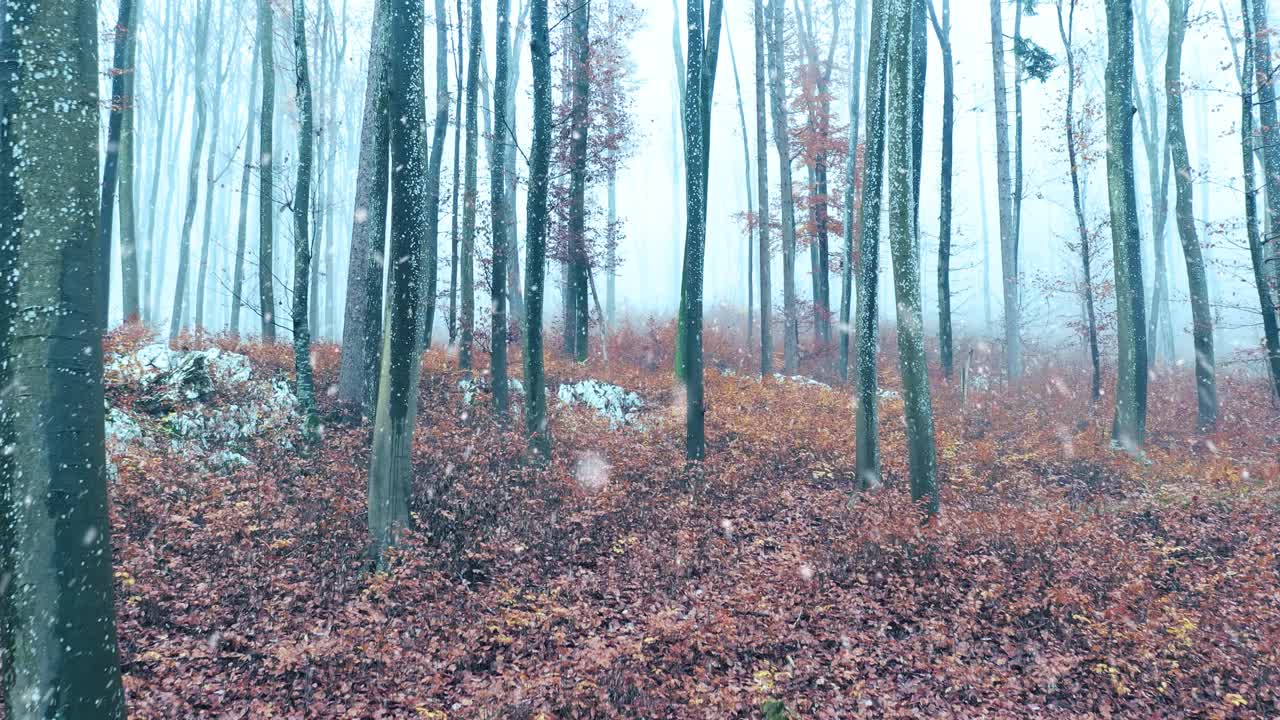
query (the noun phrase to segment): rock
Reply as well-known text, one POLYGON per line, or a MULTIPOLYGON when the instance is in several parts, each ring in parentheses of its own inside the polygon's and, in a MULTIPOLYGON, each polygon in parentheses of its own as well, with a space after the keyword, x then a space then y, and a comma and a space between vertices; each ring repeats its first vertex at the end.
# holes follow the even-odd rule
POLYGON ((645 407, 639 395, 617 386, 595 380, 588 379, 574 384, 561 384, 556 394, 560 404, 570 406, 584 405, 593 409, 600 416, 608 420, 611 428, 628 425, 636 425, 640 411, 645 407))
POLYGON ((787 376, 777 373, 773 376, 776 381, 783 382, 788 382, 796 384, 819 387, 825 389, 830 389, 829 385, 804 376, 797 375, 787 376))

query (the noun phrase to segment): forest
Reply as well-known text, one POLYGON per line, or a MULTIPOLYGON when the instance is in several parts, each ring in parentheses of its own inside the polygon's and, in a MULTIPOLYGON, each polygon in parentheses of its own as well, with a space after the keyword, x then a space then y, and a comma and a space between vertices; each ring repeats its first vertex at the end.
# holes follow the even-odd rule
POLYGON ((634 0, 0 0, 0 720, 499 718, 1280 718, 1280 45, 1268 0, 634 0))

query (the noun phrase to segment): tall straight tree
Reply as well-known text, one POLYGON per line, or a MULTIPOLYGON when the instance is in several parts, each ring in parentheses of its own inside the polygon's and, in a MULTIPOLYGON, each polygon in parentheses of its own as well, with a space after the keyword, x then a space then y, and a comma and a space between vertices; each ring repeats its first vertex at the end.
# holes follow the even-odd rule
POLYGON ((275 106, 274 97, 275 89, 274 36, 271 0, 258 0, 258 42, 260 49, 262 84, 262 101, 259 116, 259 235, 258 258, 259 308, 263 341, 270 343, 275 341, 273 270, 274 162, 273 137, 275 106))
POLYGON ((1175 208, 1179 235, 1185 260, 1193 321, 1193 337, 1196 354, 1195 371, 1197 394, 1197 428, 1202 431, 1212 429, 1217 422, 1218 400, 1215 373, 1213 318, 1210 306, 1204 259, 1197 233, 1193 207, 1193 188, 1183 116, 1181 72, 1182 53, 1187 23, 1188 0, 1169 0, 1169 24, 1165 83, 1167 111, 1167 134, 1176 190, 1175 208))
MULTIPOLYGON (((127 93, 128 77, 133 71, 128 65, 129 46, 132 41, 133 29, 135 25, 132 0, 120 0, 113 41, 114 46, 111 73, 111 92, 106 151, 102 174, 99 231, 101 250, 99 254, 101 286, 97 307, 102 325, 106 327, 110 301, 110 275, 115 199, 120 167, 121 141, 125 112, 133 100, 127 93)), ((122 269, 124 258, 122 243, 122 269)))
POLYGON ((856 0, 854 4, 854 24, 852 47, 849 111, 850 124, 849 135, 849 149, 846 161, 843 225, 844 255, 842 266, 842 290, 840 316, 838 375, 843 380, 848 380, 850 337, 855 333, 851 325, 853 304, 855 251, 855 192, 858 173, 859 123, 861 119, 861 93, 865 0, 856 0))
POLYGON ((887 161, 889 169, 889 205, 890 241, 894 273, 900 370, 903 384, 903 397, 913 502, 923 503, 928 514, 933 516, 939 509, 933 418, 924 342, 924 331, 919 262, 913 226, 915 195, 907 180, 914 182, 913 157, 914 104, 920 101, 912 85, 913 67, 918 56, 914 51, 912 26, 917 15, 925 12, 923 5, 915 0, 892 0, 888 21, 887 138, 887 161))
POLYGON ((1252 0, 1253 43, 1256 81, 1256 103, 1258 111, 1267 217, 1263 245, 1269 249, 1266 263, 1270 270, 1268 276, 1273 308, 1280 308, 1280 122, 1276 108, 1275 71, 1268 17, 1268 3, 1264 0, 1252 0))
POLYGON ((417 336, 420 348, 428 348, 431 343, 436 311, 440 186, 441 170, 448 126, 450 96, 449 92, 447 47, 448 39, 445 0, 436 0, 435 11, 436 21, 436 109, 430 154, 428 161, 423 204, 425 238, 421 248, 419 301, 421 309, 417 336))
POLYGON ((525 429, 531 448, 544 459, 550 457, 551 439, 547 416, 542 323, 545 275, 552 114, 550 49, 547 0, 531 0, 531 58, 534 112, 532 141, 529 160, 530 172, 526 208, 525 314, 523 368, 525 391, 525 429))
POLYGON ((338 389, 340 402, 366 416, 370 414, 376 394, 378 352, 381 342, 382 298, 387 219, 388 165, 390 126, 387 85, 389 44, 389 0, 376 0, 374 4, 352 224, 338 389))
MULTIPOLYGON (((752 194, 750 148, 740 77, 732 42, 732 31, 726 34, 732 67, 740 126, 742 131, 744 166, 744 179, 748 204, 748 217, 755 216, 754 200, 752 194)), ((747 320, 747 343, 749 348, 754 333, 753 276, 752 262, 754 258, 753 235, 749 226, 747 234, 746 286, 748 291, 747 304, 748 315, 747 320)))
POLYGON ((217 215, 215 191, 221 171, 217 169, 223 84, 228 74, 232 58, 229 53, 226 65, 222 63, 222 48, 226 37, 225 26, 224 0, 218 0, 211 8, 218 18, 217 30, 210 30, 217 40, 210 64, 214 72, 209 94, 210 100, 209 140, 206 163, 205 207, 199 263, 196 272, 194 294, 187 307, 188 316, 194 308, 193 327, 202 331, 205 326, 205 304, 207 292, 208 271, 214 220, 217 215))
MULTIPOLYGON (((390 123, 391 174, 390 257, 401 259, 390 264, 387 308, 385 314, 378 392, 368 486, 368 519, 372 556, 382 565, 386 550, 395 544, 397 534, 410 525, 409 506, 412 466, 411 457, 420 357, 417 351, 421 244, 426 241, 425 220, 431 209, 425 205, 425 115, 423 61, 423 4, 418 0, 391 0, 388 66, 388 112, 398 121, 390 123)), ((444 18, 437 13, 436 22, 441 24, 444 18)))
MULTIPOLYGON (((175 291, 170 321, 169 340, 173 340, 181 329, 185 304, 189 291, 190 241, 196 210, 200 196, 200 158, 207 129, 207 101, 204 83, 205 62, 211 10, 209 0, 197 0, 196 7, 195 50, 193 62, 194 75, 193 80, 195 96, 195 128, 188 168, 188 179, 186 205, 179 242, 179 252, 175 291)), ((206 206, 210 205, 206 198, 206 206)))
POLYGON ((1096 402, 1101 396, 1101 368, 1092 263, 1092 244, 1084 212, 1083 195, 1080 178, 1079 153, 1077 148, 1078 136, 1074 107, 1077 73, 1073 40, 1076 0, 1066 0, 1069 4, 1065 22, 1063 15, 1063 1, 1057 3, 1057 15, 1059 31, 1063 42, 1067 66, 1067 92, 1065 104, 1065 126, 1064 130, 1072 188, 1073 204, 1079 236, 1079 251, 1081 262, 1081 281, 1085 307, 1087 340, 1091 364, 1091 401, 1096 402))
POLYGON ((571 12, 571 32, 570 55, 567 61, 571 76, 569 130, 569 200, 567 277, 569 282, 565 289, 566 315, 569 325, 566 329, 567 351, 579 362, 586 362, 589 346, 589 329, 588 278, 590 270, 586 239, 586 197, 590 94, 589 64, 590 60, 589 27, 590 12, 589 3, 575 3, 571 12))
POLYGON ((464 85, 463 54, 462 48, 464 41, 464 13, 463 0, 457 0, 456 13, 455 77, 458 90, 454 115, 454 138, 452 160, 452 177, 451 194, 452 198, 450 252, 450 288, 448 326, 449 345, 453 345, 457 339, 457 317, 459 250, 459 226, 463 160, 462 151, 462 139, 464 131, 463 99, 465 94, 463 90, 464 85))
POLYGON ((1170 175, 1169 148, 1166 136, 1162 136, 1162 132, 1156 77, 1158 70, 1151 30, 1152 23, 1146 0, 1138 0, 1136 12, 1141 21, 1135 25, 1135 37, 1140 51, 1145 81, 1145 97, 1135 89, 1135 105, 1140 133, 1147 161, 1148 186, 1151 200, 1151 220, 1153 271, 1151 299, 1147 315, 1147 332, 1148 354, 1153 360, 1161 354, 1170 361, 1173 357, 1173 332, 1169 296, 1167 225, 1169 210, 1168 200, 1170 175))
POLYGON ((862 187, 862 200, 859 210, 858 269, 856 319, 856 411, 855 434, 856 450, 855 467, 860 489, 869 489, 880 485, 880 463, 878 441, 878 388, 877 365, 878 343, 878 283, 880 247, 879 242, 883 184, 885 141, 885 98, 887 77, 886 0, 872 0, 871 39, 868 62, 866 135, 862 187))
POLYGON ((1130 453, 1139 453, 1145 440, 1148 364, 1141 258, 1141 243, 1138 227, 1133 150, 1133 96, 1134 38, 1132 0, 1111 0, 1106 4, 1108 57, 1105 74, 1107 142, 1107 183, 1109 196, 1115 280, 1118 356, 1115 420, 1113 430, 1113 441, 1130 453))
POLYGON ((768 145, 766 115, 767 110, 765 46, 766 24, 763 0, 753 0, 753 27, 755 60, 756 138, 756 155, 757 169, 756 186, 759 214, 757 223, 759 248, 758 254, 760 290, 759 294, 760 312, 760 365, 762 378, 768 378, 773 372, 771 261, 768 171, 768 145))
POLYGON ((1011 380, 1019 377, 1022 371, 1020 300, 1017 249, 1017 231, 1013 203, 1012 177, 1010 173, 1009 118, 1005 68, 1004 37, 1002 27, 1002 0, 990 0, 990 13, 996 143, 997 182, 1002 278, 1004 307, 1005 361, 1007 375, 1011 380))
POLYGON ((942 0, 940 17, 935 10, 932 0, 927 0, 929 16, 941 49, 943 70, 942 147, 937 281, 939 317, 939 345, 941 365, 944 377, 950 378, 953 370, 953 341, 951 307, 950 269, 952 225, 952 191, 954 140, 954 65, 951 39, 950 0, 942 0))
POLYGON ((99 223, 99 125, 97 3, 81 0, 0 0, 0 145, 0 359, 0 386, 6 389, 0 408, 0 452, 3 582, 3 690, 5 717, 123 720, 125 712, 115 626, 104 433, 103 336, 99 223))
POLYGON ((493 150, 490 155, 491 202, 493 237, 493 262, 491 282, 491 377, 495 415, 505 424, 508 400, 507 363, 507 325, 506 288, 508 280, 506 270, 508 245, 506 224, 508 219, 506 189, 504 173, 506 139, 502 131, 507 122, 507 105, 505 101, 509 79, 509 30, 510 0, 497 0, 495 74, 493 87, 495 126, 493 150))
POLYGON ((506 225, 508 248, 507 258, 508 282, 507 296, 512 321, 522 326, 524 322, 524 299, 522 290, 517 217, 517 193, 518 187, 517 156, 518 146, 515 140, 516 118, 516 93, 519 86, 520 68, 519 62, 526 32, 529 7, 529 0, 522 0, 519 16, 514 29, 514 38, 510 44, 508 65, 510 77, 505 100, 506 108, 506 128, 499 127, 498 131, 505 133, 510 141, 505 144, 504 173, 506 185, 505 195, 507 199, 508 219, 506 225))
POLYGON ((137 136, 135 106, 134 102, 137 71, 137 46, 136 30, 141 12, 140 4, 135 0, 130 14, 131 21, 127 35, 126 60, 123 69, 124 77, 122 117, 119 144, 119 219, 123 317, 125 322, 139 322, 141 318, 141 294, 136 219, 136 201, 135 182, 136 178, 137 136))
POLYGON ((261 47, 255 40, 254 52, 250 67, 251 77, 243 154, 243 164, 240 181, 239 210, 237 222, 236 243, 233 260, 230 319, 230 331, 233 336, 238 336, 240 331, 240 318, 244 289, 244 268, 247 237, 247 219, 251 172, 253 165, 253 157, 256 152, 253 133, 255 120, 253 112, 253 104, 258 93, 258 75, 253 71, 258 65, 261 47))
POLYGON ((297 393, 300 406, 305 416, 306 431, 309 436, 318 425, 310 352, 311 338, 310 331, 309 292, 312 258, 309 227, 309 218, 313 167, 314 135, 313 101, 306 41, 306 17, 304 0, 292 0, 294 55, 299 124, 297 173, 293 202, 294 254, 294 283, 292 295, 292 329, 297 393))
POLYGON ((798 371, 798 330, 799 320, 795 282, 796 230, 791 162, 790 133, 784 89, 785 67, 785 0, 770 0, 767 30, 769 73, 769 91, 774 129, 774 139, 780 162, 780 195, 783 271, 784 333, 784 371, 790 375, 798 371))
POLYGON ((1241 0, 1243 29, 1245 44, 1239 79, 1241 88, 1241 145, 1244 187, 1245 221, 1252 268, 1261 312, 1273 394, 1280 398, 1280 322, 1277 317, 1277 309, 1271 293, 1266 265, 1265 249, 1259 233, 1256 192, 1253 111, 1255 75, 1255 58, 1251 3, 1255 0, 1241 0))
POLYGON ((470 16, 466 96, 465 154, 462 222, 463 226, 459 260, 460 288, 459 366, 466 370, 471 370, 474 335, 474 281, 476 218, 478 195, 477 183, 478 145, 478 96, 480 80, 480 62, 483 49, 482 34, 482 0, 472 0, 470 16))
POLYGON ((704 18, 703 0, 689 0, 687 7, 688 27, 688 54, 685 103, 686 231, 680 332, 683 338, 686 355, 686 458, 698 461, 705 456, 704 399, 702 345, 703 287, 706 230, 707 194, 710 139, 710 121, 723 12, 722 0, 711 0, 708 15, 704 18))

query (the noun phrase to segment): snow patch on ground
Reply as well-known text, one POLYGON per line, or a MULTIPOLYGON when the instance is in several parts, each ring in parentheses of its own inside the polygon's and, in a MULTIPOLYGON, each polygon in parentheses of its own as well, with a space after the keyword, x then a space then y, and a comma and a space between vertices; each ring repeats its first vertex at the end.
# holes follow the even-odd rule
POLYGON ((601 417, 608 420, 611 428, 638 425, 639 414, 644 408, 644 402, 637 393, 628 391, 618 386, 591 379, 576 383, 559 385, 556 395, 561 406, 585 406, 591 408, 601 417))
POLYGON ((829 385, 815 380, 808 377, 798 375, 788 376, 777 373, 772 377, 779 382, 789 382, 795 384, 814 386, 826 389, 831 389, 829 385))

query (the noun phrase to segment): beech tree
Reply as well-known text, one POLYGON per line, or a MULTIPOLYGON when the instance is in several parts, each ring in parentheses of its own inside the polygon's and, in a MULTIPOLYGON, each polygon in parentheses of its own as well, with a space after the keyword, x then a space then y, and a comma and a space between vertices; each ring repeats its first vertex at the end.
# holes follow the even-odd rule
POLYGON ((472 0, 470 15, 466 94, 465 149, 462 223, 462 240, 458 259, 461 288, 458 357, 459 366, 465 370, 472 369, 475 305, 474 294, 475 247, 477 201, 478 103, 480 64, 483 47, 482 40, 482 5, 480 0, 472 0))
POLYGON ((501 423, 506 421, 508 388, 507 371, 507 322, 506 293, 508 278, 506 266, 508 248, 506 224, 508 220, 505 172, 506 140, 503 131, 507 123, 507 87, 509 80, 509 30, 510 0, 498 0, 495 58, 496 70, 493 89, 495 116, 493 146, 490 156, 490 183, 493 238, 493 262, 491 284, 491 378, 495 414, 501 423))
POLYGON ((306 20, 304 0, 292 0, 296 90, 299 120, 297 174, 293 200, 294 242, 294 282, 292 296, 292 328, 297 394, 300 406, 305 416, 306 430, 308 435, 315 431, 318 421, 310 355, 311 349, 309 294, 312 258, 309 225, 309 218, 313 167, 314 133, 313 101, 306 41, 306 20))
POLYGON ((770 0, 767 32, 769 72, 769 91, 776 149, 780 160, 780 195, 783 266, 784 340, 784 373, 793 374, 798 371, 798 331, 799 319, 795 283, 796 228, 792 179, 790 133, 783 82, 786 71, 784 46, 785 0, 770 0))
POLYGON ((529 187, 526 200, 525 339, 523 366, 525 393, 525 429, 531 449, 545 459, 550 457, 551 437, 547 417, 542 323, 547 236, 549 173, 551 150, 552 109, 550 51, 547 0, 531 0, 531 63, 533 79, 533 136, 529 158, 529 187))
POLYGON ((1138 226, 1133 153, 1133 73, 1134 57, 1132 0, 1109 0, 1106 6, 1107 18, 1108 57, 1105 74, 1107 133, 1107 183, 1109 196, 1117 308, 1118 373, 1113 441, 1130 453, 1140 453, 1145 440, 1148 373, 1148 363, 1139 230, 1138 226))
POLYGON ((0 387, 5 388, 0 410, 0 556, 3 560, 3 685, 6 718, 96 718, 122 720, 126 715, 117 649, 104 435, 102 272, 99 226, 99 122, 97 4, 82 0, 0 0, 0 65, 6 79, 0 88, 0 387))
POLYGON ((411 448, 416 414, 419 356, 417 352, 421 245, 433 239, 426 236, 426 217, 433 209, 426 207, 425 109, 423 67, 423 7, 417 0, 391 0, 388 66, 389 113, 401 121, 390 123, 391 174, 390 257, 397 259, 390 265, 387 308, 385 313, 378 393, 369 476, 368 517, 372 555, 381 565, 387 549, 395 544, 397 533, 409 526, 409 501, 411 482, 411 448))
POLYGON ((259 235, 258 258, 259 310, 261 318, 262 339, 269 344, 275 340, 273 251, 274 241, 273 227, 274 207, 274 152, 273 148, 275 104, 274 100, 275 80, 273 13, 270 0, 258 0, 258 43, 260 50, 262 81, 262 101, 259 116, 259 235))
POLYGON ((189 291, 188 284, 191 233, 200 196, 200 175, 201 155, 207 130, 207 101, 204 80, 206 52, 209 34, 210 0, 197 0, 195 7, 197 15, 194 41, 195 51, 193 63, 194 73, 193 79, 195 98, 195 130, 191 148, 186 199, 186 206, 179 243, 179 255, 174 298, 170 320, 169 339, 174 340, 183 325, 183 312, 189 291))
MULTIPOLYGON (((1016 379, 1022 373, 1021 330, 1017 249, 1018 245, 1018 230, 1015 218, 1013 180, 1011 174, 1004 41, 1001 0, 990 0, 990 12, 996 142, 997 190, 999 205, 999 225, 1004 312, 1004 343, 1006 372, 1010 379, 1016 379)), ((1021 18, 1021 2, 1017 15, 1021 18)))
MULTIPOLYGON (((110 296, 110 272, 115 201, 119 177, 123 130, 126 113, 133 100, 128 91, 132 68, 129 62, 129 49, 133 41, 134 15, 131 0, 120 0, 113 41, 114 51, 111 71, 111 91, 106 153, 102 173, 99 229, 101 294, 97 304, 101 324, 106 327, 110 296)), ((137 316, 136 264, 130 274, 125 269, 126 261, 123 242, 121 246, 122 275, 131 275, 133 286, 131 296, 128 288, 121 288, 126 317, 137 316)), ((127 169, 132 170, 131 161, 127 169)))
POLYGON ((760 290, 759 294, 760 312, 760 370, 762 378, 767 378, 773 373, 773 365, 771 261, 768 167, 768 145, 766 115, 767 110, 765 44, 767 25, 763 0, 753 0, 753 27, 755 64, 756 132, 757 191, 759 212, 757 220, 759 248, 758 256, 760 290))
POLYGON ((861 116, 861 91, 865 4, 865 0, 856 0, 854 4, 854 27, 852 40, 849 112, 850 119, 848 149, 846 158, 843 224, 844 255, 842 263, 842 291, 839 320, 840 324, 838 370, 839 377, 843 380, 848 380, 850 338, 855 332, 851 325, 853 304, 854 266, 857 255, 855 248, 856 187, 859 171, 858 162, 860 142, 859 127, 861 116))
POLYGON ((950 0, 942 0, 940 18, 931 0, 927 0, 929 17, 941 49, 943 66, 942 147, 937 281, 939 312, 939 348, 941 365, 944 377, 950 378, 953 367, 953 339, 951 305, 950 267, 952 232, 952 189, 954 142, 954 65, 950 35, 951 26, 950 0))

